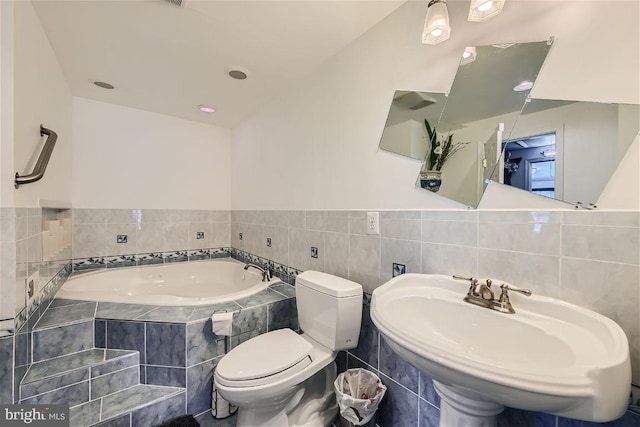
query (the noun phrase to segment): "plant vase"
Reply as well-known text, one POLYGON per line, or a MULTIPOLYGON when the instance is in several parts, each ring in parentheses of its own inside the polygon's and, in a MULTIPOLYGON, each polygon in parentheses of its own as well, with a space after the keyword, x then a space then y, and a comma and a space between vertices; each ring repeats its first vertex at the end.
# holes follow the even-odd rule
POLYGON ((424 189, 434 192, 438 192, 440 188, 442 181, 442 171, 429 170, 427 171, 422 171, 420 174, 420 186, 424 189))

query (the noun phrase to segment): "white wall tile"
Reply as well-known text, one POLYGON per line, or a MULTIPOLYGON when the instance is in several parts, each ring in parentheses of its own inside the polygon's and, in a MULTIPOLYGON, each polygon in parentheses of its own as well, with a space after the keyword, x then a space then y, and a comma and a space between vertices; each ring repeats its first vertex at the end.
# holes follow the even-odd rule
POLYGON ((565 225, 562 229, 562 255, 570 257, 635 264, 639 264, 640 252, 639 244, 640 234, 640 228, 634 227, 585 226, 575 225, 565 225))
POLYGON ((393 277, 393 263, 397 263, 405 265, 406 269, 406 273, 421 273, 421 242, 413 240, 404 240, 381 238, 381 257, 379 278, 380 284, 384 284, 393 277))
POLYGON ((325 246, 324 270, 326 273, 336 275, 347 279, 349 275, 349 235, 346 233, 341 233, 325 232, 324 240, 325 246))
POLYGON ((477 246, 478 223, 465 221, 442 221, 422 220, 422 242, 440 243, 469 246, 477 246))
POLYGON ((427 274, 444 274, 451 275, 455 274, 463 276, 474 277, 478 277, 478 249, 474 247, 461 246, 431 243, 422 243, 422 268, 421 272, 427 274))
POLYGON ((76 258, 97 257, 106 255, 107 241, 108 236, 106 229, 106 223, 74 223, 73 230, 73 257, 76 258))
POLYGON ((351 234, 350 239, 349 268, 349 279, 357 283, 361 284, 365 292, 371 293, 379 284, 380 258, 380 238, 377 236, 355 235, 351 234))
POLYGON ((381 211, 380 225, 381 237, 385 237, 398 239, 420 241, 421 239, 421 231, 422 223, 420 217, 420 212, 410 211, 381 211))
POLYGON ((558 298, 559 294, 559 256, 554 256, 485 249, 478 249, 478 276, 492 278, 497 285, 502 280, 516 287, 531 289, 535 294, 558 298))
POLYGON ((620 325, 627 335, 629 341, 633 368, 633 380, 636 384, 640 379, 640 324, 638 312, 640 305, 640 266, 569 258, 562 258, 561 273, 561 299, 595 311, 610 318, 620 325))
POLYGON ((174 251, 187 249, 188 244, 189 222, 165 222, 163 229, 163 234, 164 238, 163 243, 163 251, 174 251))
POLYGON ((478 247, 549 255, 559 255, 560 251, 560 234, 561 226, 558 224, 534 223, 487 223, 479 222, 478 247))
POLYGON ((310 248, 308 231, 296 228, 289 228, 289 260, 290 266, 298 269, 302 271, 309 269, 310 261, 310 248))
POLYGON ((162 252, 164 249, 164 223, 160 222, 155 223, 153 222, 143 222, 138 226, 136 228, 136 249, 135 253, 147 253, 162 252))

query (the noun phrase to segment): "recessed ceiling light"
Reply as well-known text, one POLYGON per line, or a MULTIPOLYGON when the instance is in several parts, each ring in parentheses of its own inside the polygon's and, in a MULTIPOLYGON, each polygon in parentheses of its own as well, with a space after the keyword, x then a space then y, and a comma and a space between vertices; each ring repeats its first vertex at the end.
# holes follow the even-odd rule
POLYGON ((533 82, 525 80, 521 82, 513 88, 514 91, 519 92, 525 91, 531 89, 533 86, 533 82))
POLYGON ((201 104, 198 107, 199 110, 204 113, 211 113, 215 112, 215 109, 213 107, 206 105, 201 104))
POLYGON ((109 83, 101 81, 92 81, 92 82, 94 85, 104 89, 108 89, 110 90, 115 89, 115 86, 109 83))
POLYGON ((225 73, 230 77, 237 80, 243 80, 248 78, 249 74, 250 74, 248 69, 238 66, 232 66, 225 69, 225 73))

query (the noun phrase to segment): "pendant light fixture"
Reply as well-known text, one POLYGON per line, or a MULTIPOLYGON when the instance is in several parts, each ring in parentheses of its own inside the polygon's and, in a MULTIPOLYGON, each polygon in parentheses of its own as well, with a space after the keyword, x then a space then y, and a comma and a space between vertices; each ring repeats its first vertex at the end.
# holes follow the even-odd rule
POLYGON ((471 4, 469 10, 468 21, 475 22, 482 22, 491 18, 495 16, 501 12, 504 5, 505 0, 471 0, 471 4))
POLYGON ((422 42, 425 44, 437 44, 446 40, 450 37, 451 28, 450 28, 448 12, 445 0, 431 0, 428 5, 427 16, 426 14, 424 29, 422 37, 422 42))

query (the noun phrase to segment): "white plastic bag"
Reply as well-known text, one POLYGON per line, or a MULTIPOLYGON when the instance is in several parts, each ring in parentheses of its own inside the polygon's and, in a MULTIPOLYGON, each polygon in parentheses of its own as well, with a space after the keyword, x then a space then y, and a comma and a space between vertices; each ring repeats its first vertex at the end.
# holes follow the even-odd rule
POLYGON ((346 372, 339 374, 334 384, 337 402, 340 408, 340 415, 355 425, 363 425, 372 419, 387 388, 374 373, 364 369, 349 369, 346 372))

